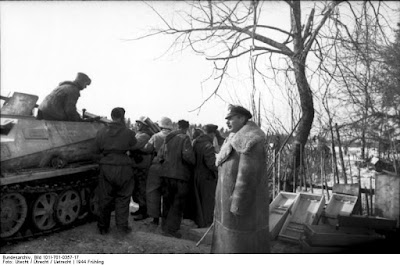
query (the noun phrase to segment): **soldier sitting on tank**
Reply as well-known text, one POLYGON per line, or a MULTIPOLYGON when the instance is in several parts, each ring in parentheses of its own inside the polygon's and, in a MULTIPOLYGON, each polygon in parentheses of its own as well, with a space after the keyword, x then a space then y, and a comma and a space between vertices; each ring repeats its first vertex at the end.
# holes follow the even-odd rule
POLYGON ((46 97, 40 105, 39 104, 37 119, 42 120, 73 121, 81 121, 83 120, 77 111, 76 104, 80 96, 80 91, 84 89, 91 84, 91 80, 86 74, 82 73, 78 73, 76 79, 73 81, 65 81, 61 83, 48 95, 46 97))

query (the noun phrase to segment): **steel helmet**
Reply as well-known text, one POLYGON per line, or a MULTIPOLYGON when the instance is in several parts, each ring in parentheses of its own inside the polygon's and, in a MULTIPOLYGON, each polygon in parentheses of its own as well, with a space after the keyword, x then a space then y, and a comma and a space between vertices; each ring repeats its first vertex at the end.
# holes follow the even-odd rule
POLYGON ((167 117, 163 117, 160 119, 159 126, 159 127, 163 129, 163 128, 166 129, 171 129, 171 130, 173 129, 173 125, 171 119, 167 117))
POLYGON ((140 116, 142 117, 138 117, 140 118, 135 121, 138 122, 144 125, 148 126, 146 122, 144 121, 148 118, 145 116, 140 116))

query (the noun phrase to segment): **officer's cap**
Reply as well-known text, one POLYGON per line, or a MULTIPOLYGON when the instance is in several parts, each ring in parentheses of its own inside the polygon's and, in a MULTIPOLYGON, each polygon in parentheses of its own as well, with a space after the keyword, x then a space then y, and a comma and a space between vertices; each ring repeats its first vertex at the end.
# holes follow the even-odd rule
POLYGON ((226 119, 228 119, 233 116, 237 115, 241 115, 247 118, 247 119, 251 119, 252 118, 252 114, 245 108, 241 106, 237 105, 230 105, 228 109, 229 112, 225 118, 226 119))

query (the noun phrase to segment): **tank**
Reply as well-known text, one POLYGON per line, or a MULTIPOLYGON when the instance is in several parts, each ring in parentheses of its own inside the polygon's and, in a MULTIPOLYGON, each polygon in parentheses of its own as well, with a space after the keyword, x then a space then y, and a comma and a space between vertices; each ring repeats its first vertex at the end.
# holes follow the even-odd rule
POLYGON ((74 225, 96 214, 97 206, 95 188, 97 184, 98 166, 95 162, 94 149, 94 141, 98 130, 105 126, 110 121, 106 119, 88 122, 78 122, 39 120, 33 115, 38 96, 15 92, 11 98, 1 97, 6 100, 1 109, 1 175, 0 179, 1 195, 1 232, 0 236, 2 241, 46 233, 74 225))

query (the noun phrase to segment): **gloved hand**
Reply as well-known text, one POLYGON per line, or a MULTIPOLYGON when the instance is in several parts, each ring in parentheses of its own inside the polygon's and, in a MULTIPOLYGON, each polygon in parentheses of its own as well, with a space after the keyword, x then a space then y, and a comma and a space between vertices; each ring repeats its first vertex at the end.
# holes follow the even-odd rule
POLYGON ((95 116, 97 117, 90 118, 86 118, 82 121, 89 122, 99 121, 101 118, 100 116, 95 116))
POLYGON ((131 151, 129 155, 135 162, 136 163, 138 164, 143 161, 143 158, 141 154, 136 150, 132 152, 131 151))

